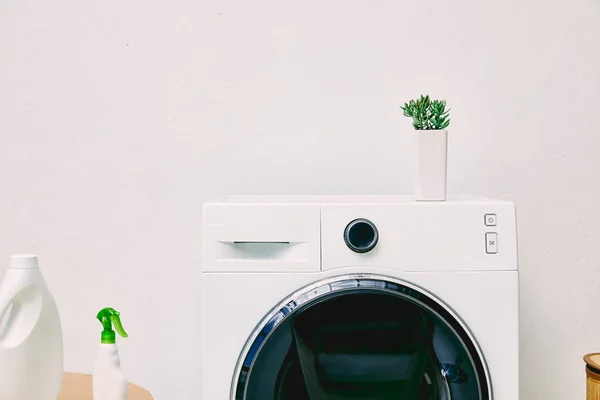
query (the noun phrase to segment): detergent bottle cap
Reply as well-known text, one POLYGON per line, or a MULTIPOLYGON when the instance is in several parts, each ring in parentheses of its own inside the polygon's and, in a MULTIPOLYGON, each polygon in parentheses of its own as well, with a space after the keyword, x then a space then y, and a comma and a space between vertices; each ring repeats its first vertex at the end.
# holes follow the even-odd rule
POLYGON ((38 259, 36 255, 30 254, 19 254, 15 255, 12 255, 9 267, 11 269, 38 269, 39 265, 38 264, 38 259))
POLYGON ((101 322, 103 326, 103 330, 101 336, 101 344, 116 344, 116 339, 115 330, 122 338, 127 338, 128 336, 123 327, 120 318, 120 313, 112 308, 103 308, 97 315, 97 319, 101 322))

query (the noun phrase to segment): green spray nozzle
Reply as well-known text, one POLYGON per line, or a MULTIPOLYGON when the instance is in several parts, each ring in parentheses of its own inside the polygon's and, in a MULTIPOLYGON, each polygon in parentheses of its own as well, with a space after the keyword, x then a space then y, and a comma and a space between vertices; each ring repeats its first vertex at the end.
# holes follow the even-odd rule
POLYGON ((101 322, 103 326, 103 330, 101 338, 101 343, 106 344, 114 344, 116 340, 115 330, 122 338, 127 338, 128 336, 123 327, 120 318, 120 313, 112 308, 103 308, 97 315, 97 319, 101 322))

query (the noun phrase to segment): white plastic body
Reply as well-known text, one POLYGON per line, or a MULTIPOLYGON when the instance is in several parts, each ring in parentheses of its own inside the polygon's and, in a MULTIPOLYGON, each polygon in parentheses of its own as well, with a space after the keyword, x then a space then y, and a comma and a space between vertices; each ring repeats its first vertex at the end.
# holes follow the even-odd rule
POLYGON ((0 289, 0 400, 56 400, 62 387, 63 369, 63 349, 61 323, 55 302, 46 285, 37 264, 37 258, 33 256, 13 256, 0 289))
POLYGON ((101 344, 98 350, 94 365, 93 376, 93 400, 127 400, 127 394, 128 382, 121 370, 118 348, 115 344, 101 344))
POLYGON ((251 334, 265 316, 284 299, 304 287, 322 279, 355 273, 384 275, 409 282, 434 295, 459 315, 475 338, 482 351, 491 378, 494 400, 519 400, 519 295, 515 207, 511 202, 451 197, 446 202, 415 202, 413 198, 383 197, 341 197, 249 197, 231 198, 226 202, 205 204, 203 219, 202 328, 202 400, 231 400, 232 384, 239 358, 251 334), (372 251, 361 254, 352 252, 342 239, 345 226, 356 218, 368 218, 378 227, 380 241, 372 251), (498 233, 498 254, 486 253, 485 234, 491 231, 498 233), (302 242, 305 250, 296 253, 284 245, 296 242, 302 242), (485 214, 496 214, 497 226, 485 226, 485 214), (235 253, 223 250, 224 243, 235 247, 235 253))
POLYGON ((447 130, 417 130, 417 164, 416 197, 416 201, 444 201, 446 197, 447 163, 447 130))

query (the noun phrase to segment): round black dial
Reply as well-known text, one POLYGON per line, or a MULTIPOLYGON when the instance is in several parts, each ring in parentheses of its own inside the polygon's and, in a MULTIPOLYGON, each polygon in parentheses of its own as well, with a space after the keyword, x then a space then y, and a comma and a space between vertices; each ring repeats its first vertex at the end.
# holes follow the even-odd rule
POLYGON ((354 220, 347 225, 344 232, 344 239, 347 246, 353 251, 359 253, 365 253, 371 251, 377 244, 379 235, 376 226, 370 221, 364 218, 360 218, 354 220))

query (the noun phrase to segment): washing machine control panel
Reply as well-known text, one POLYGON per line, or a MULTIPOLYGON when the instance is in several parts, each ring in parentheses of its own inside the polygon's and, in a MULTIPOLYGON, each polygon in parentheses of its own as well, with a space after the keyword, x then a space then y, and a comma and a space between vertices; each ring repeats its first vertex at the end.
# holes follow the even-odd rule
POLYGON ((321 265, 322 271, 350 266, 374 266, 410 272, 417 271, 438 271, 451 270, 455 271, 516 270, 516 232, 514 207, 511 203, 478 201, 466 202, 449 201, 437 203, 387 203, 321 204, 321 265))
POLYGON ((423 202, 392 200, 343 202, 335 201, 321 202, 299 201, 281 202, 251 202, 211 203, 205 205, 203 220, 203 272, 315 272, 355 266, 370 266, 410 272, 471 271, 504 271, 517 270, 516 214, 513 204, 505 201, 451 200, 444 202, 423 202))

